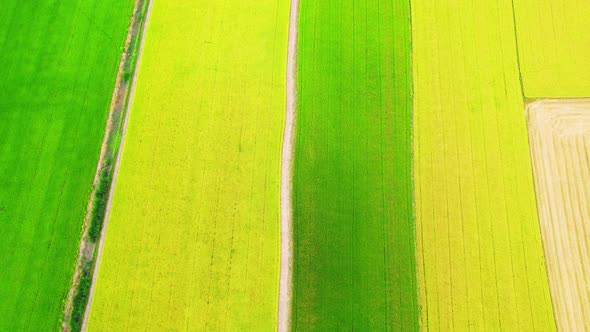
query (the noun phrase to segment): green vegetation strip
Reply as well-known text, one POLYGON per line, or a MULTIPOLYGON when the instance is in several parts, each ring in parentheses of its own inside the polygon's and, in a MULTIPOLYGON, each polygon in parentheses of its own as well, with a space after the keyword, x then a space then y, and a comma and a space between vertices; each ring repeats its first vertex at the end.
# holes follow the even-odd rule
POLYGON ((293 329, 330 330, 417 330, 419 318, 415 258, 414 220, 412 206, 410 21, 409 3, 405 1, 319 1, 301 0, 299 23, 298 92, 297 125, 294 179, 294 250, 293 329))
POLYGON ((139 46, 143 32, 144 22, 149 4, 149 0, 137 0, 129 28, 127 40, 120 66, 113 98, 108 126, 105 133, 103 150, 97 169, 96 184, 89 205, 89 214, 87 226, 82 237, 81 248, 71 293, 66 304, 64 319, 64 330, 81 331, 91 289, 92 280, 100 237, 105 217, 113 177, 114 163, 119 151, 125 116, 128 106, 133 77, 138 57, 139 46))
POLYGON ((86 205, 95 172, 117 70, 133 4, 131 0, 61 0, 47 0, 31 1, 3 0, 0 12, 0 260, 0 331, 44 331, 58 329, 62 316, 64 300, 71 282, 86 205))

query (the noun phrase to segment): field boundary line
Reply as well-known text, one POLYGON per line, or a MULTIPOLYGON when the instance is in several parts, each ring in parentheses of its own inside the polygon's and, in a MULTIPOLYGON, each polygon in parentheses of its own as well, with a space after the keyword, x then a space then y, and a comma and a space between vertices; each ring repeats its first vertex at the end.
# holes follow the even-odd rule
POLYGON ((286 113, 281 162, 281 196, 280 200, 281 214, 281 246, 278 313, 278 331, 285 332, 290 330, 292 297, 293 259, 293 204, 292 200, 294 147, 295 143, 296 109, 297 91, 296 92, 297 62, 298 24, 299 12, 299 0, 291 0, 289 24, 286 77, 286 113))
POLYGON ((152 0, 145 0, 147 3, 147 8, 143 25, 139 31, 140 36, 140 40, 138 44, 137 55, 137 60, 133 72, 133 76, 130 83, 129 93, 126 99, 125 112, 121 132, 121 136, 111 181, 105 213, 95 258, 91 284, 87 303, 81 330, 86 332, 89 314, 94 293, 96 280, 98 273, 100 261, 102 254, 108 221, 112 204, 113 195, 115 186, 124 144, 128 121, 135 91, 138 72, 140 66, 145 37, 153 2, 152 0))

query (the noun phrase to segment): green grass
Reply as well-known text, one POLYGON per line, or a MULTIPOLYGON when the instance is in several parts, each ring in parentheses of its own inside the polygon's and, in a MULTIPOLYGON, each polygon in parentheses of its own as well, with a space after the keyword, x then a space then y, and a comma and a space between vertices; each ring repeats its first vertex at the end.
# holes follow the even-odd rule
POLYGON ((129 0, 41 1, 30 2, 4 0, 0 13, 0 151, 0 261, 3 265, 0 274, 0 330, 48 330, 57 328, 61 319, 63 302, 71 281, 82 224, 95 170, 119 60, 133 3, 129 0))
POLYGON ((402 1, 319 1, 301 0, 299 31, 297 136, 294 182, 294 285, 293 328, 315 330, 417 330, 419 314, 416 279, 414 223, 412 208, 411 137, 411 92, 409 3, 402 1))

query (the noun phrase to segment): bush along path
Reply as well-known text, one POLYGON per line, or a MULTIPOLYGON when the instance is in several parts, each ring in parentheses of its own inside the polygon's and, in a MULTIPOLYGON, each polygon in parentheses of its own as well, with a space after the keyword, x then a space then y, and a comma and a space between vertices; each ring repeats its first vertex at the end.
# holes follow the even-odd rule
POLYGON ((97 249, 103 225, 113 177, 114 163, 119 153, 125 116, 130 98, 130 94, 137 62, 146 16, 150 0, 136 0, 132 16, 130 21, 128 33, 117 76, 100 156, 85 218, 79 252, 71 288, 65 301, 63 322, 62 327, 63 331, 81 331, 90 293, 96 260, 97 249))

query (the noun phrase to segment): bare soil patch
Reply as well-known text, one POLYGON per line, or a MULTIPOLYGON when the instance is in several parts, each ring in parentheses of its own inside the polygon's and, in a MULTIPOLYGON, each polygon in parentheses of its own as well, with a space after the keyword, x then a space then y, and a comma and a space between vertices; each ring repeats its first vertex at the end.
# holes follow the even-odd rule
POLYGON ((590 325, 590 292, 588 288, 590 282, 590 99, 546 99, 529 102, 526 111, 538 209, 551 293, 556 320, 559 329, 566 331, 581 331, 590 325))

